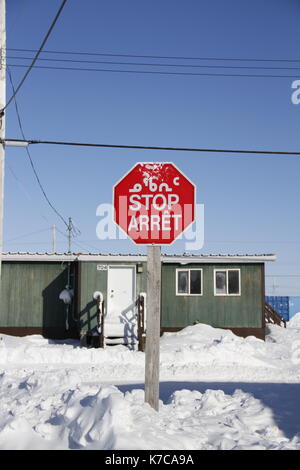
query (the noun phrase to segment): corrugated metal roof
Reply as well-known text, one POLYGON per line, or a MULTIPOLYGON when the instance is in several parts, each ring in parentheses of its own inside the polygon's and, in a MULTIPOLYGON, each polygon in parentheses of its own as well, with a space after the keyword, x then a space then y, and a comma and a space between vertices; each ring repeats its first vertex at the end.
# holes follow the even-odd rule
MULTIPOLYGON (((7 252, 2 254, 3 261, 43 261, 64 262, 77 260, 80 261, 97 261, 101 262, 118 261, 124 261, 139 262, 148 260, 146 254, 131 254, 111 253, 107 254, 93 253, 74 253, 70 254, 66 253, 46 253, 14 252, 7 252)), ((210 262, 223 263, 225 262, 230 263, 256 263, 276 260, 276 254, 190 254, 184 253, 182 254, 162 254, 162 262, 167 263, 179 263, 183 264, 190 263, 212 263, 210 262)))

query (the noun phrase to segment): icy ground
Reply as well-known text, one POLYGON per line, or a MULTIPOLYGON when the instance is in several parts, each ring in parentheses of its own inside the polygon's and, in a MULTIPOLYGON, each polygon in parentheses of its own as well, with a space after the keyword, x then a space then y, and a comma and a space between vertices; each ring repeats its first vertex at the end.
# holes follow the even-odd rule
POLYGON ((131 351, 121 346, 108 347, 104 350, 81 348, 76 341, 48 341, 39 336, 29 336, 21 339, 0 334, 0 449, 300 449, 300 313, 286 329, 271 325, 265 342, 252 337, 246 339, 240 338, 227 331, 199 324, 185 329, 178 333, 166 334, 161 338, 161 399, 159 415, 144 402, 143 384, 144 376, 144 353, 131 351))

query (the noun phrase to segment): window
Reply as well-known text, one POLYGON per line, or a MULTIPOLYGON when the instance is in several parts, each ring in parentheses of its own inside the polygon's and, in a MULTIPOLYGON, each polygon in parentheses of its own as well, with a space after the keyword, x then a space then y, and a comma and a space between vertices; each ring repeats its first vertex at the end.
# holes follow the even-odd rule
POLYGON ((240 284, 240 269, 215 269, 214 272, 214 291, 215 295, 222 295, 226 296, 233 295, 241 295, 240 284))
POLYGON ((187 271, 177 271, 177 281, 178 279, 177 286, 177 293, 180 294, 188 294, 189 292, 189 281, 188 283, 189 276, 189 272, 187 271))
POLYGON ((202 295, 202 269, 176 269, 176 295, 202 295))

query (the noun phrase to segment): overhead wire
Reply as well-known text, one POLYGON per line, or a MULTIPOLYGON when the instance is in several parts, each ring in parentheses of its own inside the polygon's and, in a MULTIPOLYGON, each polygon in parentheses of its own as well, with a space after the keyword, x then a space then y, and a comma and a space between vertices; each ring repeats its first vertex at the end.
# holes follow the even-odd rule
POLYGON ((284 275, 280 275, 276 274, 278 275, 267 275, 264 277, 271 277, 269 278, 280 277, 293 277, 291 278, 296 277, 300 277, 300 273, 299 275, 288 275, 282 274, 284 275))
POLYGON ((220 153, 224 153, 256 155, 279 155, 300 156, 300 151, 287 151, 267 150, 245 149, 217 149, 211 148, 189 147, 170 147, 137 145, 117 144, 111 144, 97 143, 56 141, 25 139, 24 140, 18 139, 8 139, 0 140, 0 142, 5 143, 13 142, 14 143, 22 143, 35 145, 36 144, 55 145, 100 148, 123 149, 153 150, 188 152, 197 152, 220 153))
MULTIPOLYGON (((48 197, 44 188, 42 184, 29 150, 28 147, 25 147, 26 152, 32 169, 35 177, 44 197, 48 204, 55 213, 62 221, 68 228, 68 224, 64 217, 61 215, 52 203, 48 197)), ((9 69, 10 68, 7 69, 9 78, 13 92, 13 96, 17 118, 19 126, 23 139, 26 140, 25 134, 24 132, 16 97, 15 89, 11 73, 9 69)))
MULTIPOLYGON (((138 74, 152 75, 187 76, 228 77, 235 77, 258 78, 283 78, 296 79, 300 76, 296 75, 288 75, 266 74, 242 74, 228 73, 198 72, 156 71, 158 70, 137 70, 111 69, 79 67, 70 67, 48 66, 36 65, 32 68, 44 70, 59 70, 70 71, 106 73, 115 73, 138 74)), ((8 66, 18 68, 25 68, 28 66, 21 64, 16 64, 10 63, 8 66)))
POLYGON ((50 228, 45 228, 47 229, 43 229, 36 231, 28 233, 6 240, 7 243, 10 242, 21 239, 21 238, 25 238, 29 236, 35 235, 36 234, 45 232, 50 230, 50 228))
MULTIPOLYGON (((245 65, 241 66, 233 65, 218 65, 196 64, 178 64, 160 63, 130 62, 110 61, 88 60, 61 59, 54 58, 38 58, 37 61, 52 62, 74 63, 87 64, 103 64, 133 66, 161 67, 193 68, 235 69, 262 70, 300 70, 300 67, 283 67, 279 66, 273 67, 253 66, 245 65)), ((8 56, 5 58, 12 60, 31 60, 31 57, 18 56, 8 56)))
MULTIPOLYGON (((95 56, 116 57, 139 58, 163 59, 174 60, 195 60, 218 61, 227 61, 268 62, 299 62, 300 64, 300 59, 285 59, 258 58, 244 58, 230 57, 232 58, 224 57, 206 57, 184 56, 172 56, 150 55, 143 55, 118 53, 101 53, 97 52, 77 51, 63 51, 43 50, 42 53, 45 54, 79 55, 95 56)), ((36 52, 36 49, 14 48, 6 48, 10 51, 29 52, 36 52)))
MULTIPOLYGON (((35 65, 37 60, 62 62, 93 63, 99 63, 117 65, 127 65, 165 67, 217 68, 269 70, 299 70, 299 68, 269 67, 230 66, 187 64, 156 64, 111 62, 68 60, 38 58, 43 46, 43 44, 38 51, 33 61, 13 95, 3 110, 8 106, 19 90, 27 77, 32 68, 38 68, 60 70, 73 70, 103 72, 135 73, 168 75, 188 75, 211 76, 249 77, 272 78, 297 78, 289 75, 278 75, 228 74, 194 73, 151 71, 117 70, 79 68, 61 67, 44 67, 35 65)), ((283 62, 300 62, 300 60, 284 59, 266 59, 218 58, 183 57, 167 56, 146 56, 123 54, 89 53, 81 52, 81 53, 57 51, 43 51, 43 53, 72 54, 81 55, 119 57, 129 57, 144 58, 167 59, 194 60, 236 61, 283 62)), ((226 152, 255 153, 259 153, 286 154, 286 152, 262 152, 252 151, 197 149, 177 149, 158 148, 161 150, 181 150, 210 151, 217 152, 222 151, 226 152)), ((13 67, 27 67, 19 64, 9 64, 13 67)), ((9 49, 12 50, 18 50, 35 52, 35 50, 21 49, 9 49)), ((31 60, 31 58, 18 57, 17 59, 31 60)), ((40 185, 38 177, 34 168, 33 169, 40 185)), ((65 0, 61 7, 61 11, 66 1, 65 0)), ((293 152, 287 152, 287 154, 296 154, 293 152)), ((26 140, 24 135, 22 131, 23 139, 26 140)), ((17 103, 15 100, 16 110, 17 108, 17 103)), ((138 145, 133 148, 140 148, 138 145)), ((142 147, 151 149, 152 147, 142 147)), ((67 224, 65 219, 63 223, 67 224)), ((49 200, 47 201, 52 206, 49 200)), ((79 245, 80 243, 73 242, 79 245)), ((29 154, 31 162, 32 160, 29 154)))
MULTIPOLYGON (((10 164, 9 160, 6 158, 5 164, 7 167, 12 176, 15 180, 20 189, 22 190, 28 199, 29 200, 33 203, 35 202, 25 185, 24 183, 15 172, 15 171, 11 165, 10 164)), ((50 222, 48 218, 42 213, 39 210, 39 213, 40 217, 46 221, 48 223, 50 222)))
POLYGON ((18 85, 15 89, 12 96, 9 99, 5 105, 0 111, 0 115, 4 115, 3 114, 5 110, 10 104, 13 100, 21 88, 33 67, 34 67, 35 63, 37 60, 53 29, 65 5, 67 1, 68 0, 63 0, 50 26, 43 40, 32 61, 30 65, 18 85))
MULTIPOLYGON (((87 249, 87 247, 92 248, 94 250, 99 251, 99 247, 97 247, 84 243, 86 242, 82 242, 74 241, 73 239, 73 243, 78 246, 82 248, 87 249)), ((68 237, 65 233, 58 229, 57 230, 58 232, 66 238, 68 238, 68 237)))

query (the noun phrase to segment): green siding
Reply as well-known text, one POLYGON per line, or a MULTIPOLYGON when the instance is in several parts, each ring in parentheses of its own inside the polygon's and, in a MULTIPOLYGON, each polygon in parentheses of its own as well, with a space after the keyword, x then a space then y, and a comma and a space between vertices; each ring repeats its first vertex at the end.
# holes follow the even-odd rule
MULTIPOLYGON (((0 326, 7 327, 39 327, 44 328, 53 327, 65 329, 65 304, 59 299, 59 295, 67 283, 67 264, 57 263, 52 263, 24 262, 20 263, 12 262, 4 262, 2 266, 2 286, 0 306, 0 326)), ((70 327, 73 322, 69 319, 70 327)))
POLYGON ((262 328, 262 305, 263 301, 262 280, 262 265, 258 264, 233 264, 227 265, 223 264, 207 265, 209 264, 197 265, 163 265, 162 270, 162 327, 167 328, 177 327, 179 328, 199 322, 211 325, 215 327, 256 328, 262 328), (203 269, 203 296, 176 296, 176 268, 199 268, 203 269), (214 296, 214 269, 228 269, 236 268, 241 270, 241 296, 214 296))
MULTIPOLYGON (((162 265, 162 328, 181 328, 198 322, 202 322, 216 327, 249 328, 262 328, 262 307, 264 299, 263 284, 263 264, 199 264, 195 265, 166 264, 162 265), (190 268, 203 268, 203 296, 176 296, 176 268, 190 268), (214 269, 237 268, 241 270, 241 296, 224 297, 220 296, 214 296, 214 269)), ((58 328, 65 329, 65 306, 58 296, 67 283, 67 263, 53 262, 21 262, 4 262, 2 268, 2 294, 0 298, 0 327, 27 327, 58 328)), ((79 262, 80 277, 79 308, 80 327, 84 332, 96 326, 96 303, 93 299, 93 292, 98 290, 103 292, 105 304, 107 306, 107 270, 98 270, 96 265, 120 265, 137 266, 135 262, 114 263, 90 262, 79 262)), ((143 267, 143 273, 136 272, 136 297, 142 292, 146 292, 146 284, 147 280, 146 263, 141 263, 143 267)), ((76 326, 69 315, 70 328, 76 326)))

